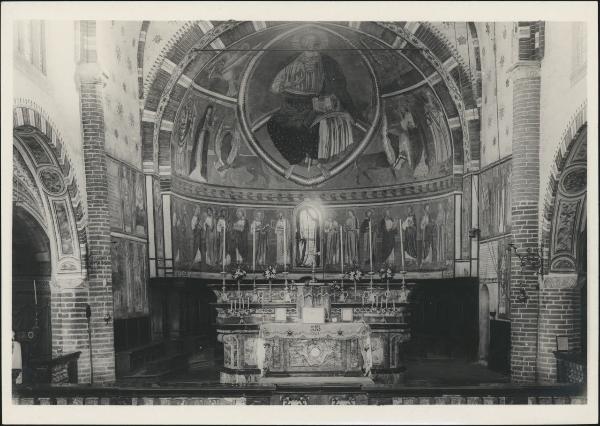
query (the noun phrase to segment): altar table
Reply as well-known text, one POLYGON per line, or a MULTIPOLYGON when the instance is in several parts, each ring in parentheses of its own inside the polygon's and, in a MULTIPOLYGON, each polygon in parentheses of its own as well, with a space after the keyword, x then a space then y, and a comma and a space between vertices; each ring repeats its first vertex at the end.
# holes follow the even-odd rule
POLYGON ((345 323, 331 322, 319 324, 289 323, 267 323, 261 324, 256 342, 256 355, 257 365, 263 377, 267 375, 282 375, 343 376, 347 375, 360 376, 370 376, 372 364, 370 333, 370 327, 365 322, 345 323))

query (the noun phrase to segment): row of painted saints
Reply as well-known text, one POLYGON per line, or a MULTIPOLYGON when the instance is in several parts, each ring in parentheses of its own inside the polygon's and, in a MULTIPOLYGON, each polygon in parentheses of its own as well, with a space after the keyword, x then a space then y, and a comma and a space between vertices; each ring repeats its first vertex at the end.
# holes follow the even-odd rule
MULTIPOLYGON (((315 34, 305 34, 296 43, 302 51, 289 59, 280 70, 270 71, 266 64, 252 75, 259 79, 271 78, 268 90, 276 108, 270 112, 261 110, 272 107, 268 105, 256 105, 256 116, 264 117, 259 127, 252 123, 251 135, 243 136, 268 152, 276 152, 287 179, 300 167, 317 170, 326 178, 330 178, 330 170, 353 150, 358 149, 359 141, 372 118, 373 105, 347 83, 347 76, 357 70, 343 68, 338 57, 318 52, 327 41, 315 34), (263 126, 267 132, 258 133, 263 126)), ((443 108, 433 91, 424 87, 406 95, 386 98, 378 127, 378 153, 354 159, 358 169, 361 161, 368 171, 372 162, 375 168, 388 168, 395 177, 398 170, 405 176, 424 178, 430 174, 433 166, 445 164, 451 157, 451 138, 443 108)), ((178 142, 175 148, 175 170, 196 181, 205 182, 209 179, 209 168, 213 167, 221 176, 229 170, 241 167, 257 167, 246 163, 252 160, 247 156, 240 157, 242 136, 234 109, 204 101, 201 107, 191 102, 183 106, 178 115, 178 142), (209 164, 209 154, 217 157, 213 164, 209 164)), ((222 66, 227 69, 226 96, 237 96, 239 75, 235 79, 231 73, 241 73, 250 53, 245 51, 238 57, 232 52, 228 52, 209 69, 206 86, 216 77, 214 70, 222 66)), ((251 83, 248 96, 261 97, 263 93, 254 93, 251 83)))
POLYGON ((364 217, 360 220, 353 210, 348 210, 340 221, 333 213, 322 218, 317 209, 306 206, 297 212, 293 226, 283 212, 278 212, 273 220, 266 220, 264 211, 256 211, 250 221, 243 209, 236 209, 234 218, 229 218, 228 209, 196 208, 188 228, 193 239, 193 255, 192 266, 211 266, 215 269, 234 264, 255 265, 257 269, 269 265, 292 267, 324 267, 335 270, 341 269, 341 261, 346 269, 355 264, 367 272, 373 263, 374 267, 384 263, 398 266, 419 267, 446 264, 448 237, 452 224, 444 203, 440 203, 437 212, 432 212, 429 205, 425 205, 419 221, 412 206, 404 217, 394 217, 388 208, 380 219, 374 218, 372 210, 367 210, 364 217))

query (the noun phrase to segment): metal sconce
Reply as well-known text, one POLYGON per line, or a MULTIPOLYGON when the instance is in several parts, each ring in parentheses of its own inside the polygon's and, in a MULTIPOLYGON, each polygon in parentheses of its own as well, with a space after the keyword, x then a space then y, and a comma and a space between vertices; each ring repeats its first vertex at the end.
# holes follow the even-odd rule
POLYGON ((527 303, 529 299, 528 295, 524 287, 521 287, 519 291, 519 295, 517 297, 517 301, 520 303, 527 303))
POLYGON ((480 236, 480 229, 478 228, 471 228, 469 231, 469 238, 473 239, 474 238, 479 238, 480 236))
MULTIPOLYGON (((544 277, 544 264, 543 251, 544 247, 543 244, 535 249, 529 248, 526 249, 525 253, 519 253, 516 247, 513 243, 509 243, 506 249, 509 252, 513 252, 519 259, 522 270, 526 268, 534 269, 539 276, 544 277)), ((519 294, 516 299, 520 303, 528 303, 529 297, 525 288, 521 287, 519 290, 519 294)))
POLYGON ((517 250, 516 246, 512 243, 509 243, 507 247, 507 251, 512 251, 519 259, 521 264, 521 268, 531 268, 537 270, 537 274, 543 278, 544 274, 544 264, 543 251, 544 247, 543 244, 538 247, 536 245, 535 251, 530 248, 527 248, 525 254, 520 254, 517 250))

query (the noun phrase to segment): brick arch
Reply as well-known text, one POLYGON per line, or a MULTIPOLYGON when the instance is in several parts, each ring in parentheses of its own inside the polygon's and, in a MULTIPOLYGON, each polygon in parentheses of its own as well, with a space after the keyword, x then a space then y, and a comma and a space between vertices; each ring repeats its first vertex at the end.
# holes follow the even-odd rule
POLYGON ((541 225, 540 240, 544 247, 544 257, 548 262, 548 271, 550 266, 550 253, 552 234, 552 225, 557 205, 558 186, 560 182, 563 172, 567 166, 574 150, 578 148, 577 143, 582 133, 587 127, 587 102, 584 102, 575 112, 562 134, 552 163, 547 185, 544 199, 543 216, 541 225))
MULTIPOLYGON (((62 136, 56 129, 56 125, 50 120, 44 110, 32 101, 21 99, 16 99, 13 109, 13 127, 29 126, 35 128, 44 136, 46 144, 50 149, 63 175, 67 189, 72 210, 75 218, 78 237, 80 248, 86 244, 87 213, 80 191, 80 186, 75 175, 75 170, 68 156, 62 136)), ((85 253, 81 252, 82 262, 85 253)), ((84 264, 82 268, 84 271, 84 264)))
POLYGON ((144 87, 143 74, 144 58, 146 43, 146 36, 150 25, 150 21, 142 21, 140 32, 138 38, 137 61, 138 85, 138 98, 143 100, 144 94, 144 87))
MULTIPOLYGON (((248 26, 251 31, 258 32, 273 25, 272 23, 243 21, 209 22, 187 21, 168 42, 153 65, 147 80, 143 82, 144 104, 142 115, 142 157, 145 171, 149 173, 160 173, 167 181, 170 174, 170 152, 171 136, 178 104, 183 98, 191 82, 189 77, 181 78, 186 68, 194 58, 194 52, 209 45, 219 48, 225 48, 238 40, 228 40, 226 45, 220 37, 232 29, 242 25, 248 26)), ((476 107, 477 101, 471 90, 462 90, 471 86, 470 73, 466 73, 466 65, 456 60, 458 54, 452 51, 450 43, 424 26, 420 35, 429 39, 428 44, 424 43, 414 34, 405 30, 402 24, 386 22, 376 22, 379 26, 398 35, 414 45, 423 49, 426 58, 439 73, 459 114, 456 118, 460 125, 452 132, 454 143, 454 164, 463 172, 463 165, 470 165, 472 159, 478 162, 479 149, 475 149, 476 159, 471 156, 470 134, 479 135, 479 119, 476 107), (447 71, 444 61, 439 58, 455 58, 459 71, 447 71), (465 81, 464 76, 470 76, 465 81)))

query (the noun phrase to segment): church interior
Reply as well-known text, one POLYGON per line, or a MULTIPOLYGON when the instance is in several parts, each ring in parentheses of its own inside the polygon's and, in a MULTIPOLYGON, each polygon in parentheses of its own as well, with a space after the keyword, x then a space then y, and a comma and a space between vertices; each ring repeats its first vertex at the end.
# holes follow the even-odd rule
POLYGON ((20 404, 222 405, 556 404, 585 404, 587 392, 587 36, 585 23, 532 21, 506 22, 92 21, 17 21, 13 33, 12 323, 13 337, 13 400, 20 404))

